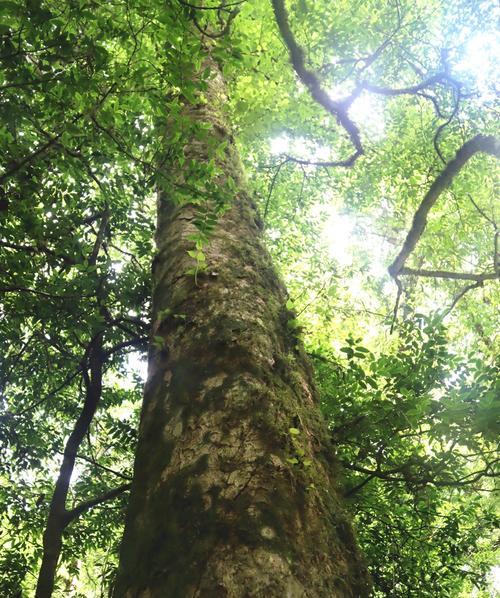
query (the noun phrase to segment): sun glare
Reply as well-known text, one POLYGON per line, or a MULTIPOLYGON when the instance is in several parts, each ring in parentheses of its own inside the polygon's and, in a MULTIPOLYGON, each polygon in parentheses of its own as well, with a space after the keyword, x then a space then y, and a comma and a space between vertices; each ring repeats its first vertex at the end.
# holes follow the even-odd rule
POLYGON ((354 220, 348 215, 339 213, 336 209, 328 210, 330 214, 324 225, 323 232, 323 239, 328 248, 329 256, 337 261, 341 267, 346 267, 352 265, 353 258, 352 237, 355 225, 354 220))
POLYGON ((464 55, 454 69, 459 73, 472 77, 482 100, 490 100, 496 97, 492 86, 498 81, 500 58, 500 42, 497 35, 492 32, 481 32, 472 37, 466 44, 464 55))
POLYGON ((270 153, 273 155, 283 155, 290 154, 299 159, 315 162, 327 161, 332 159, 332 149, 324 145, 318 144, 303 137, 291 138, 284 134, 270 140, 270 153))
POLYGON ((131 373, 136 374, 141 380, 146 381, 147 377, 147 368, 148 370, 147 360, 142 358, 140 354, 136 352, 130 352, 127 357, 127 371, 131 373))
POLYGON ((273 155, 278 155, 288 153, 290 145, 290 138, 286 135, 281 135, 281 136, 274 138, 270 140, 270 153, 273 155))
POLYGON ((370 134, 372 138, 379 139, 383 137, 385 130, 384 107, 384 101, 380 98, 365 92, 354 101, 349 110, 349 115, 355 123, 370 134))
POLYGON ((489 576, 491 584, 491 588, 494 593, 494 595, 500 595, 500 565, 496 566, 494 566, 490 571, 489 576))

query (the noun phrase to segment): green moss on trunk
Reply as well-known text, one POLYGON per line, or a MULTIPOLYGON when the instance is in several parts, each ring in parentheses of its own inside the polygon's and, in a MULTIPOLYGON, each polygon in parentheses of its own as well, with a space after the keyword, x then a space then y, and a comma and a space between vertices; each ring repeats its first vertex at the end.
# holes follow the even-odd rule
MULTIPOLYGON (((214 125, 212 140, 227 141, 228 150, 218 163, 225 174, 218 182, 222 186, 229 175, 241 186, 230 207, 220 219, 206 250, 207 268, 195 278, 186 272, 192 267, 189 236, 195 232, 192 205, 175 205, 164 195, 158 203, 157 254, 154 267, 153 334, 162 338, 161 348, 151 350, 149 379, 146 387, 134 479, 115 596, 174 597, 336 597, 360 597, 369 595, 369 582, 350 527, 337 496, 335 467, 329 453, 327 430, 321 418, 310 369, 300 344, 287 328, 286 292, 264 247, 256 208, 247 196, 237 154, 223 120, 221 107, 225 92, 222 76, 209 56, 205 65, 213 70, 205 104, 185 106, 187 117, 214 125)), ((201 162, 210 160, 212 143, 186 139, 187 156, 201 162)))

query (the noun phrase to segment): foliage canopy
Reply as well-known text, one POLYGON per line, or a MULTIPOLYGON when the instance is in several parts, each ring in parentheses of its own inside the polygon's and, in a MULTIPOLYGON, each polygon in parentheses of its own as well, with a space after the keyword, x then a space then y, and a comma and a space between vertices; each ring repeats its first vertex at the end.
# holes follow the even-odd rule
MULTIPOLYGON (((415 213, 431 187, 469 140, 496 134, 495 37, 496 3, 461 0, 289 2, 262 0, 196 4, 183 1, 0 0, 0 422, 1 595, 32 595, 41 558, 41 540, 65 446, 93 389, 97 369, 104 379, 95 408, 79 443, 66 504, 69 513, 57 583, 57 595, 105 596, 113 579, 136 437, 144 358, 148 343, 155 189, 164 189, 176 201, 192 201, 200 210, 192 251, 194 276, 206 265, 203 251, 221 212, 230 205, 232 191, 217 189, 215 162, 185 164, 183 139, 193 125, 183 116, 182 104, 195 101, 198 90, 191 74, 202 71, 207 44, 222 67, 231 93, 226 113, 242 156, 252 192, 263 216, 268 246, 289 288, 290 332, 302 338, 315 367, 324 412, 332 430, 332 448, 346 469, 343 486, 371 572, 377 596, 490 596, 498 513, 494 500, 498 407, 496 314, 499 262, 494 190, 497 148, 477 151, 443 187, 430 209, 423 232, 393 278, 386 271, 402 247, 415 213), (186 186, 173 188, 172 168, 185 169, 186 186)), ((309 467, 299 452, 291 457, 296 467, 309 467)))

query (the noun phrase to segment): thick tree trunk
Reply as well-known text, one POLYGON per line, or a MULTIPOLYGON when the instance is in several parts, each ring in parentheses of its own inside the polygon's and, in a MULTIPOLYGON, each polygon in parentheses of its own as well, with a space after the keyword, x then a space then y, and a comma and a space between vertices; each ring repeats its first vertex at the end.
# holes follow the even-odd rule
POLYGON ((309 366, 298 341, 288 324, 293 315, 285 307, 287 296, 262 242, 258 213, 247 193, 232 139, 221 113, 226 94, 220 70, 209 57, 206 62, 214 75, 205 94, 206 102, 185 107, 186 115, 195 122, 211 123, 211 132, 207 140, 186 139, 186 158, 204 162, 211 158, 210 142, 227 142, 228 150, 219 164, 237 182, 238 190, 232 206, 221 218, 206 250, 208 269, 195 277, 185 272, 194 266, 187 252, 192 247, 193 219, 196 209, 192 204, 176 205, 161 195, 158 202, 157 255, 154 265, 153 336, 163 338, 163 347, 151 350, 130 504, 122 547, 119 573, 114 592, 115 597, 319 597, 361 597, 369 595, 369 582, 348 521, 339 502, 336 487, 337 474, 325 425, 321 418, 309 366))

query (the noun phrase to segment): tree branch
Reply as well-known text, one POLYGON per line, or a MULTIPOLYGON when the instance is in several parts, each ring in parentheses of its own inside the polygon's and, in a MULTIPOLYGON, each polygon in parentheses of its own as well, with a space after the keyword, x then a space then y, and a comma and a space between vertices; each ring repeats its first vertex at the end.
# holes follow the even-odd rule
POLYGON ((336 118, 338 122, 346 131, 355 149, 354 153, 347 159, 343 161, 320 164, 324 166, 328 165, 350 167, 363 153, 359 130, 353 121, 349 118, 346 105, 341 102, 334 101, 322 87, 317 75, 306 68, 304 60, 304 53, 302 49, 297 43, 289 25, 287 12, 285 6, 284 0, 272 0, 275 17, 283 40, 289 51, 291 63, 299 79, 308 89, 313 99, 317 102, 328 112, 336 118))
POLYGON ((374 85, 366 81, 361 82, 358 87, 359 91, 365 90, 378 95, 383 95, 389 97, 393 97, 401 95, 414 95, 421 91, 438 83, 451 83, 454 87, 459 87, 460 83, 452 78, 447 73, 439 73, 432 76, 418 84, 402 88, 390 88, 374 85))
POLYGON ((406 267, 402 267, 398 274, 401 275, 410 275, 422 277, 440 278, 444 279, 463 280, 468 280, 478 282, 480 283, 486 280, 493 280, 499 277, 497 273, 483 273, 479 274, 455 272, 438 270, 416 269, 406 267))
POLYGON ((372 474, 367 476, 364 480, 352 487, 345 490, 343 494, 344 498, 349 498, 359 491, 360 490, 368 483, 373 479, 377 477, 375 474, 372 474))
MULTIPOLYGON (((343 466, 347 469, 361 473, 374 478, 374 477, 391 482, 404 482, 419 485, 433 484, 438 487, 459 487, 475 483, 483 477, 497 477, 493 469, 499 460, 495 458, 492 462, 486 463, 484 469, 479 470, 463 476, 457 479, 436 479, 431 476, 431 472, 423 476, 412 475, 409 471, 410 461, 401 465, 384 471, 378 468, 373 470, 347 462, 343 461, 343 466)), ((365 480, 363 486, 366 482, 370 480, 365 480)))
POLYGON ((460 299, 469 291, 479 287, 483 286, 483 280, 465 286, 453 299, 451 304, 446 311, 443 316, 443 318, 449 314, 454 308, 460 299))
POLYGON ((286 159, 279 164, 272 178, 267 197, 263 217, 263 221, 265 226, 269 209, 271 197, 281 169, 289 160, 289 158, 287 155, 286 159))
POLYGON ((426 227, 428 214, 443 191, 449 188, 453 180, 467 162, 477 153, 486 153, 500 158, 500 140, 492 135, 483 135, 479 134, 463 144, 457 152, 455 157, 449 162, 434 181, 414 215, 413 222, 400 252, 388 269, 391 276, 395 277, 403 273, 402 270, 406 261, 414 249, 426 227))
POLYGON ((497 230, 497 226, 495 220, 489 217, 485 212, 475 201, 470 193, 467 194, 467 195, 469 199, 477 211, 494 227, 495 231, 497 230))
POLYGON ((105 355, 108 357, 119 351, 124 348, 131 347, 147 347, 148 341, 148 337, 137 337, 135 338, 126 340, 119 343, 109 349, 105 350, 105 355))
POLYGON ((92 499, 82 502, 73 509, 66 511, 65 516, 65 527, 68 525, 81 514, 96 506, 113 499, 131 488, 131 483, 127 483, 100 495, 92 499))
POLYGON ((96 237, 92 252, 88 259, 88 263, 92 266, 96 264, 96 263, 101 246, 102 246, 110 218, 110 212, 109 207, 106 203, 106 205, 96 237))
MULTIPOLYGON (((100 463, 92 458, 81 454, 77 454, 76 457, 92 465, 97 468, 112 474, 123 479, 132 481, 132 477, 125 474, 117 471, 100 463)), ((64 454, 62 452, 58 451, 60 454, 64 454)))
POLYGON ((19 286, 9 286, 5 287, 0 287, 0 293, 12 293, 23 292, 30 293, 48 298, 55 299, 63 299, 61 300, 75 299, 80 298, 76 295, 60 295, 37 290, 19 286))

